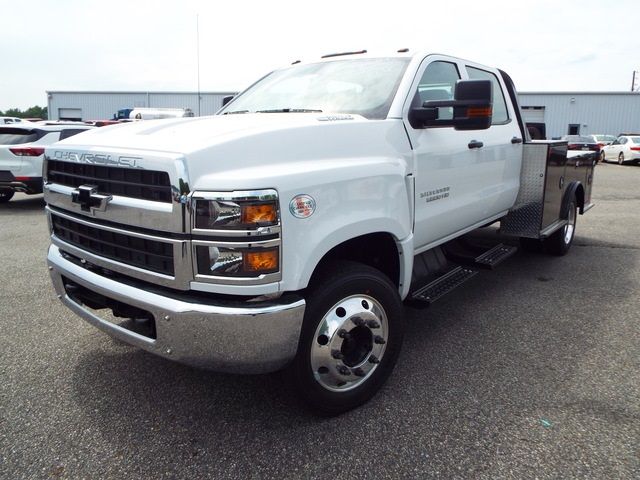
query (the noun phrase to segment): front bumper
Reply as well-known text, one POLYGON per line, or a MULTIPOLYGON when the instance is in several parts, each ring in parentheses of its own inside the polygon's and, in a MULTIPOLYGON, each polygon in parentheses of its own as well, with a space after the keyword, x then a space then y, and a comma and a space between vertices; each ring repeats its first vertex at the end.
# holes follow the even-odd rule
POLYGON ((191 299, 180 299, 179 293, 170 297, 117 281, 89 270, 63 257, 58 246, 50 245, 47 260, 56 292, 64 304, 91 324, 118 339, 166 358, 190 365, 230 373, 263 373, 277 370, 285 366, 296 354, 306 302, 301 298, 290 303, 236 307, 213 304, 209 302, 196 303, 191 299), (100 295, 151 313, 155 321, 155 338, 144 336, 100 317, 94 311, 70 297, 65 289, 63 276, 76 284, 100 295))

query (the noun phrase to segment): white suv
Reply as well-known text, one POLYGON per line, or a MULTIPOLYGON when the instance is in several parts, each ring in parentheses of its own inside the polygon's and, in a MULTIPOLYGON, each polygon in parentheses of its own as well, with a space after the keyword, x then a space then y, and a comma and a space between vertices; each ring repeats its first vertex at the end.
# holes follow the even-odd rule
POLYGON ((22 123, 26 123, 27 121, 21 118, 15 117, 0 116, 0 125, 9 124, 22 123))
POLYGON ((28 122, 21 122, 9 125, 0 126, 0 203, 8 202, 13 196, 16 191, 31 194, 42 193, 42 167, 45 147, 59 141, 95 127, 83 124, 36 124, 28 122))

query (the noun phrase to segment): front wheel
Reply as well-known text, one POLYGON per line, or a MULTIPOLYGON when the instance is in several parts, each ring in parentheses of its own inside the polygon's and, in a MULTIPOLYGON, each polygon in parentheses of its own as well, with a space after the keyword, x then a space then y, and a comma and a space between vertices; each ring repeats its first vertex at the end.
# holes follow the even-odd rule
POLYGON ((0 191, 0 203, 5 203, 9 202, 14 195, 14 192, 12 191, 0 191))
POLYGON ((566 254, 569 250, 574 239, 577 216, 577 204, 575 198, 568 204, 567 223, 563 228, 556 231, 543 242, 547 252, 551 254, 561 256, 566 254))
POLYGON ((354 262, 343 262, 330 265, 313 283, 307 296, 307 305, 297 355, 291 367, 294 386, 303 401, 316 412, 325 415, 336 415, 352 409, 368 401, 382 386, 393 369, 399 354, 404 332, 401 301, 396 288, 386 276, 374 268, 354 262))

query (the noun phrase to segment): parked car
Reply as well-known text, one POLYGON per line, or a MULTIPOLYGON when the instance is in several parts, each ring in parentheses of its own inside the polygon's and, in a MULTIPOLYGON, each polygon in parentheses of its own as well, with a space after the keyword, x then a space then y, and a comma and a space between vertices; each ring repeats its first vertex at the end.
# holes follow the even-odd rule
POLYGON ((597 159, 601 159, 601 148, 599 144, 593 139, 589 136, 579 135, 565 135, 560 139, 568 142, 568 150, 594 151, 597 155, 597 159))
POLYGON ((26 122, 26 120, 21 118, 15 117, 0 116, 0 125, 22 123, 26 122))
POLYGON ((640 135, 630 135, 628 136, 620 136, 610 145, 604 147, 604 161, 616 161, 621 165, 627 162, 636 162, 640 161, 640 135))
POLYGON ((28 122, 20 122, 15 124, 0 126, 0 203, 6 203, 12 198, 16 191, 31 194, 43 193, 42 168, 44 153, 44 147, 87 130, 96 127, 81 124, 65 125, 61 124, 47 125, 41 125, 28 122))
POLYGON ((617 136, 613 135, 596 134, 586 135, 591 138, 600 145, 601 151, 600 161, 604 161, 604 152, 603 148, 607 145, 609 145, 616 140, 617 136))

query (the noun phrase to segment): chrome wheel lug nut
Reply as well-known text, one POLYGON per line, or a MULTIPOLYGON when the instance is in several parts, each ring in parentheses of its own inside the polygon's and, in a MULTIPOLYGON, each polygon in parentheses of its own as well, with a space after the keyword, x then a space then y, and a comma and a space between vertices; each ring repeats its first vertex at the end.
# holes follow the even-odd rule
POLYGON ((355 317, 351 319, 352 323, 353 323, 357 326, 362 326, 366 324, 365 320, 359 317, 355 317))
POLYGON ((338 336, 346 340, 350 339, 351 337, 350 333, 345 330, 343 328, 338 331, 338 336))
POLYGON ((380 360, 374 355, 370 355, 369 360, 370 363, 375 364, 379 364, 380 362, 380 360))
POLYGON ((381 345, 386 343, 386 342, 382 336, 376 335, 374 338, 374 342, 381 345))
POLYGON ((367 322, 367 326, 372 329, 375 329, 380 328, 380 323, 375 320, 368 320, 367 322))
POLYGON ((353 374, 358 377, 363 377, 367 374, 361 369, 363 368, 357 368, 353 370, 353 374))
POLYGON ((332 357, 335 359, 337 359, 342 360, 344 357, 340 350, 334 349, 331 352, 332 357))
POLYGON ((347 367, 343 365, 338 365, 336 368, 339 374, 346 376, 350 375, 351 373, 350 369, 347 367))

